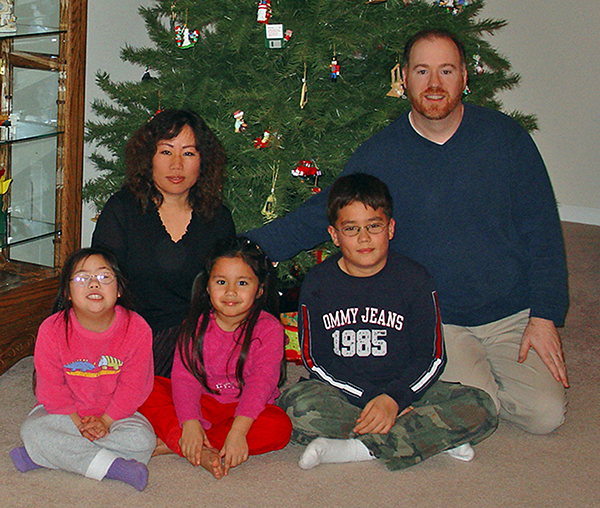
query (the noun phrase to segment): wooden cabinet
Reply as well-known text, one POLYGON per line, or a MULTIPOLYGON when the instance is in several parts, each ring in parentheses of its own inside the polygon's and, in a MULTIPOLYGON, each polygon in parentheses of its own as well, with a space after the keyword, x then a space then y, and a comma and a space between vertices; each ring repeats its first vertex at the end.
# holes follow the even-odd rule
MULTIPOLYGON (((58 283, 58 271, 67 256, 80 246, 81 226, 81 194, 83 167, 83 142, 87 0, 15 0, 16 30, 3 31, 0 17, 0 123, 11 124, 0 126, 0 169, 5 171, 5 179, 12 180, 2 199, 0 224, 0 374, 24 356, 32 354, 37 326, 50 314, 58 283)), ((6 0, 0 0, 0 12, 5 8, 6 0)))

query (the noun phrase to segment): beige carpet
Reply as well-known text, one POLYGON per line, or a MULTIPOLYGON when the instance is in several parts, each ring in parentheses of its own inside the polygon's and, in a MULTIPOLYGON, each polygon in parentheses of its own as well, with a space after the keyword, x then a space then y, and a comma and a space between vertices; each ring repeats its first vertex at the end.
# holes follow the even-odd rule
MULTIPOLYGON (((476 456, 472 463, 463 463, 446 456, 438 456, 405 471, 389 472, 376 461, 365 463, 321 466, 309 471, 302 471, 296 466, 302 448, 290 446, 280 452, 254 457, 219 482, 204 471, 192 468, 184 459, 173 456, 158 457, 150 462, 149 486, 141 493, 126 485, 113 481, 97 482, 64 472, 40 470, 22 474, 15 470, 7 453, 15 446, 20 445, 19 425, 35 401, 30 388, 32 358, 25 358, 0 378, 0 507, 110 507, 303 507, 361 507, 526 508, 549 507, 572 508, 600 508, 600 413, 598 391, 600 384, 599 308, 600 280, 600 227, 564 223, 570 274, 571 306, 563 336, 570 375, 569 406, 566 423, 551 435, 542 437, 527 434, 503 422, 495 434, 475 448, 476 456)), ((297 379, 302 369, 292 365, 289 378, 297 379)))

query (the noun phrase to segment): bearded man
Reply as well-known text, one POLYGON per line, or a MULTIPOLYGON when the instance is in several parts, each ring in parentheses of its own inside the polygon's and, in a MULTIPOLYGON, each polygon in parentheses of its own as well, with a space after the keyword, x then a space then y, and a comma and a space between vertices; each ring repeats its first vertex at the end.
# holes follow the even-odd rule
MULTIPOLYGON (((423 264, 436 279, 446 342, 447 364, 442 380, 459 382, 485 390, 495 401, 501 417, 532 433, 547 434, 563 423, 566 409, 565 388, 569 386, 560 337, 555 327, 563 325, 568 303, 566 264, 562 234, 552 187, 543 161, 530 135, 514 120, 500 112, 461 102, 468 81, 464 48, 457 38, 444 30, 432 29, 416 33, 404 47, 403 80, 412 109, 361 145, 350 159, 341 175, 357 172, 371 173, 389 186, 394 202, 396 234, 389 247, 423 264)), ((327 222, 325 212, 326 190, 306 201, 297 211, 247 234, 274 260, 283 260, 326 240, 327 222)))

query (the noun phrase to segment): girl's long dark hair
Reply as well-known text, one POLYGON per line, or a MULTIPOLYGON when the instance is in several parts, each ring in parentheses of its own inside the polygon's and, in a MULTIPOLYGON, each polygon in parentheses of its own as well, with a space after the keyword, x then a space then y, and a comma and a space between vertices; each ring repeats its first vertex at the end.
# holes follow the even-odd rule
MULTIPOLYGON (((209 322, 210 314, 213 309, 207 289, 210 276, 213 267, 219 258, 241 258, 254 272, 263 291, 261 295, 255 299, 247 318, 237 329, 236 344, 231 353, 232 356, 239 346, 240 351, 235 370, 240 394, 245 384, 243 376, 244 367, 251 344, 254 328, 263 309, 278 318, 278 296, 275 282, 276 278, 270 261, 256 244, 246 238, 226 238, 216 243, 205 263, 204 267, 194 281, 190 311, 182 326, 178 341, 180 357, 185 367, 202 385, 209 393, 219 393, 208 386, 203 351, 204 338, 209 322)), ((285 381, 284 334, 282 330, 282 357, 279 386, 285 381)))

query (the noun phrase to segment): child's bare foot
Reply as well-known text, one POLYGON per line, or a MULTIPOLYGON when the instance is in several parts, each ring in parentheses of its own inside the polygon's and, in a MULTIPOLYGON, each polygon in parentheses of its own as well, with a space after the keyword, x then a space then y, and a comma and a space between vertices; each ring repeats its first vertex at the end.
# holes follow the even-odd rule
POLYGON ((153 457, 161 455, 170 454, 174 453, 161 439, 157 438, 156 442, 157 441, 155 449, 152 454, 152 458, 153 457))
POLYGON ((216 449, 205 446, 202 449, 200 465, 208 471, 217 479, 221 479, 223 476, 223 471, 221 457, 220 458, 219 453, 216 449))

